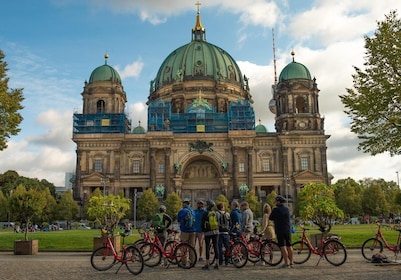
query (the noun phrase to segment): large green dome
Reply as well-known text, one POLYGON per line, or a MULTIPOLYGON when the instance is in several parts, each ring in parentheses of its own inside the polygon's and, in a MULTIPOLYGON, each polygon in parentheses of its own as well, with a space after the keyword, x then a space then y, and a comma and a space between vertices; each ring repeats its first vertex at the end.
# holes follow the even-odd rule
MULTIPOLYGON (((90 76, 89 83, 101 81, 109 81, 122 84, 121 83, 121 79, 119 73, 112 67, 108 65, 107 64, 107 59, 105 63, 105 64, 94 69, 90 76)), ((105 59, 109 58, 107 57, 109 56, 105 55, 105 59)))
POLYGON ((170 53, 161 65, 154 81, 154 91, 164 86, 175 82, 179 82, 195 80, 210 80, 232 82, 238 84, 243 84, 244 79, 240 70, 236 62, 226 51, 219 47, 210 43, 206 42, 205 31, 200 21, 199 11, 197 17, 195 26, 192 30, 193 37, 191 42, 180 47, 170 53))
POLYGON ((282 82, 283 80, 300 79, 306 79, 310 80, 311 76, 309 71, 307 67, 300 63, 293 61, 287 65, 281 72, 279 78, 279 82, 282 82))

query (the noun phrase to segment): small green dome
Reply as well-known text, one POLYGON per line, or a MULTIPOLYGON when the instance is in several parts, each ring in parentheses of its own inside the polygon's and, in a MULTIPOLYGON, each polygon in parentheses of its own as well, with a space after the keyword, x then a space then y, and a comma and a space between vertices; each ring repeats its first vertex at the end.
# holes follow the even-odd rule
POLYGON ((97 67, 92 73, 89 80, 89 83, 101 81, 108 81, 121 84, 121 79, 119 73, 112 67, 108 65, 107 64, 107 60, 108 56, 106 53, 105 57, 106 61, 104 65, 97 67))
POLYGON ((260 124, 256 126, 255 129, 256 133, 267 133, 268 131, 266 127, 264 125, 260 124))
POLYGON ((303 64, 293 61, 287 65, 281 72, 279 78, 279 82, 282 82, 283 80, 300 79, 306 79, 311 80, 311 76, 309 71, 307 67, 306 68, 303 64))
POLYGON ((144 134, 146 133, 145 129, 141 126, 140 125, 136 127, 135 127, 132 132, 134 134, 144 134))

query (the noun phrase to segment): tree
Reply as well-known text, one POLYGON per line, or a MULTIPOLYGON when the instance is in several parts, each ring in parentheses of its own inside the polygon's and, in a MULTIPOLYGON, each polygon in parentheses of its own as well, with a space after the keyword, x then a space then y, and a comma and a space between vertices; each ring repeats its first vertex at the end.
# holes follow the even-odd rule
POLYGON ((8 209, 8 203, 7 199, 4 195, 2 191, 0 189, 0 221, 6 221, 7 219, 9 214, 8 209))
POLYGON ((260 202, 258 200, 257 196, 256 196, 254 191, 251 190, 246 194, 245 201, 247 201, 249 205, 249 207, 252 211, 255 219, 259 217, 261 217, 262 211, 260 202))
POLYGON ((89 201, 87 211, 89 217, 93 218, 97 222, 104 226, 113 234, 121 218, 125 217, 127 210, 130 209, 130 205, 131 199, 127 198, 110 194, 106 196, 92 196, 89 201))
POLYGON ((143 192, 143 193, 138 200, 137 204, 138 204, 137 216, 139 220, 143 220, 150 221, 155 213, 158 211, 159 202, 155 194, 152 190, 153 189, 148 189, 143 192))
POLYGON ((17 219, 25 223, 25 231, 24 239, 28 240, 29 225, 30 225, 34 216, 39 216, 46 205, 45 195, 39 191, 33 188, 26 190, 24 186, 19 185, 12 194, 9 199, 9 204, 11 213, 15 219, 17 219))
POLYGON ((353 88, 347 88, 347 94, 340 96, 342 102, 345 106, 345 112, 351 119, 351 131, 356 134, 361 141, 358 146, 359 150, 374 155, 385 152, 389 152, 391 156, 401 154, 401 59, 401 23, 396 11, 391 11, 382 22, 377 22, 377 28, 372 37, 365 36, 365 69, 354 66, 355 74, 352 75, 353 79, 353 88))
POLYGON ((40 216, 42 222, 51 222, 56 220, 57 218, 57 214, 58 214, 56 210, 58 207, 57 203, 55 199, 51 194, 49 189, 45 189, 44 192, 45 198, 47 203, 40 216))
POLYGON ((349 217, 353 217, 358 216, 362 213, 362 208, 361 203, 362 197, 363 187, 354 180, 350 178, 346 178, 348 179, 343 179, 339 180, 332 186, 334 190, 336 203, 339 208, 344 211, 344 214, 349 217))
POLYGON ((167 209, 166 212, 173 220, 176 220, 179 210, 182 208, 182 201, 178 194, 174 192, 167 194, 167 196, 165 202, 164 202, 167 209))
POLYGON ((301 190, 298 194, 297 200, 297 204, 300 214, 304 221, 311 220, 315 224, 322 228, 326 228, 328 227, 327 231, 329 231, 334 220, 345 217, 343 211, 336 206, 335 202, 335 198, 333 190, 328 186, 322 183, 307 183, 301 190))
POLYGON ((69 189, 62 196, 59 202, 58 207, 58 215, 61 219, 69 221, 76 219, 77 215, 79 212, 79 208, 76 201, 73 200, 72 193, 69 189))
POLYGON ((370 215, 378 216, 382 214, 384 215, 388 214, 389 210, 389 206, 386 200, 385 194, 382 190, 379 185, 371 185, 370 187, 366 188, 363 194, 362 205, 363 212, 370 215))
POLYGON ((9 138, 13 135, 17 135, 20 131, 19 125, 23 119, 19 111, 23 109, 22 102, 24 100, 23 93, 23 89, 9 89, 8 86, 9 79, 6 74, 8 70, 6 60, 4 62, 5 56, 2 50, 0 50, 0 151, 7 148, 7 142, 9 138))
POLYGON ((216 199, 215 204, 216 202, 216 205, 221 202, 225 205, 224 206, 225 211, 230 212, 230 204, 228 200, 224 194, 220 194, 216 199))

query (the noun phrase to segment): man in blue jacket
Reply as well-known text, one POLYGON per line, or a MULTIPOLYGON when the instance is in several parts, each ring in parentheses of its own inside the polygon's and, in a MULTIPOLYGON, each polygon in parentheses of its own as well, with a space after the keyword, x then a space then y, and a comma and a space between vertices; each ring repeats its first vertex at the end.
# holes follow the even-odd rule
POLYGON ((184 198, 182 203, 183 207, 178 213, 177 220, 180 224, 180 232, 181 230, 180 238, 182 242, 186 242, 195 247, 195 230, 196 230, 194 225, 191 226, 193 227, 188 227, 187 223, 186 222, 186 218, 189 210, 192 214, 192 218, 193 216, 195 220, 195 214, 193 210, 190 206, 190 199, 188 198, 184 198))
POLYGON ((240 206, 238 201, 234 200, 231 204, 231 210, 230 214, 231 224, 230 232, 234 234, 239 235, 241 231, 242 219, 242 214, 239 208, 239 206, 240 206))

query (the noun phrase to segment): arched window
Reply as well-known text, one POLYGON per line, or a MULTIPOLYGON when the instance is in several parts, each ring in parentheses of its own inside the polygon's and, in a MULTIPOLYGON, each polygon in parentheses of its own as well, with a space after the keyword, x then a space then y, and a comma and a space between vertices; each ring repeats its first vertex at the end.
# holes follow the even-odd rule
POLYGON ((305 103, 306 103, 304 98, 300 96, 299 95, 296 99, 296 112, 299 113, 304 113, 306 112, 306 108, 305 103))
POLYGON ((97 103, 97 108, 96 112, 98 113, 102 113, 106 111, 105 108, 106 107, 105 102, 104 100, 99 100, 97 103))

